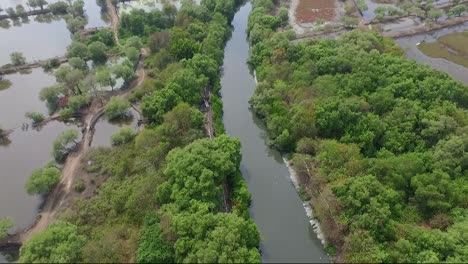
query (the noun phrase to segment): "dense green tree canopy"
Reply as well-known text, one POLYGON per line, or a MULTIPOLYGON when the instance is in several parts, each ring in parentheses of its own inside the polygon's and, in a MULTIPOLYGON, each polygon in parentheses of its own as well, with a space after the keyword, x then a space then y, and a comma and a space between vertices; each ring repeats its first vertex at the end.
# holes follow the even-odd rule
POLYGON ((20 250, 20 262, 25 263, 75 263, 81 261, 81 248, 84 244, 86 239, 84 236, 78 234, 78 230, 76 226, 68 223, 59 221, 50 225, 47 229, 34 235, 20 250))

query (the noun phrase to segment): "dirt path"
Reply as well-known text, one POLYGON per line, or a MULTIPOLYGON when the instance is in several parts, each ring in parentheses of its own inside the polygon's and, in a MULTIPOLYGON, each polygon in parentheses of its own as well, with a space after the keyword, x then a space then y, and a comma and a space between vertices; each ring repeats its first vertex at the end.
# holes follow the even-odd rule
MULTIPOLYGON (((23 243, 30 239, 32 235, 43 230, 52 222, 56 219, 57 213, 62 209, 68 207, 70 195, 73 192, 72 185, 77 175, 82 160, 91 146, 94 134, 94 127, 99 118, 104 114, 104 104, 101 104, 99 99, 95 99, 84 117, 85 130, 82 136, 82 139, 78 146, 77 150, 68 156, 62 171, 62 176, 60 182, 52 192, 46 198, 36 220, 30 228, 18 234, 17 239, 19 243, 23 243)), ((147 49, 142 49, 140 58, 136 70, 137 77, 130 83, 126 89, 115 91, 107 95, 107 100, 113 96, 118 96, 125 97, 129 96, 132 90, 142 84, 145 79, 146 75, 143 62, 148 53, 147 49)))
POLYGON ((119 40, 118 33, 119 18, 117 10, 111 0, 106 0, 108 13, 109 16, 111 21, 111 27, 114 33, 114 37, 115 41, 118 46, 122 47, 119 40))

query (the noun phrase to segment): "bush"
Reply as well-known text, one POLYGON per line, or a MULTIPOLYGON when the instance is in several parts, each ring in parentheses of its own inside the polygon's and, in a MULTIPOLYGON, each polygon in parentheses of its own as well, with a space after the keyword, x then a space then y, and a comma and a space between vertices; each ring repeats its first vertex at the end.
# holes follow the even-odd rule
POLYGON ((60 173, 61 173, 59 169, 55 167, 54 163, 48 163, 47 165, 40 169, 35 170, 30 177, 26 183, 25 188, 28 194, 33 195, 41 195, 46 194, 53 190, 53 188, 57 185, 60 180, 60 173))
POLYGON ((36 125, 42 122, 45 118, 44 114, 37 112, 27 112, 25 115, 25 117, 31 119, 33 123, 33 125, 36 125))
POLYGON ((14 66, 22 65, 26 63, 26 59, 22 53, 20 52, 14 52, 10 54, 11 61, 14 66))
POLYGON ((86 189, 86 187, 85 183, 83 179, 78 179, 76 183, 75 183, 73 187, 76 192, 81 193, 86 189))
POLYGON ((58 114, 59 115, 59 119, 63 121, 66 120, 70 119, 73 116, 74 112, 72 109, 68 108, 63 108, 65 109, 60 110, 58 114))
POLYGON ((78 138, 78 131, 72 129, 63 132, 55 139, 53 143, 52 154, 54 158, 57 162, 63 162, 66 157, 71 150, 75 147, 77 143, 76 141, 78 138))
POLYGON ((129 113, 128 109, 131 107, 130 103, 127 99, 120 97, 112 97, 105 107, 105 113, 107 117, 111 120, 123 118, 128 117, 130 113, 129 113))
POLYGON ((121 128, 118 132, 114 133, 111 137, 111 142, 113 146, 117 146, 129 143, 130 142, 135 138, 137 134, 132 128, 126 127, 125 128, 121 128))
POLYGON ((79 235, 77 226, 63 221, 59 221, 52 224, 43 231, 32 236, 21 248, 19 262, 22 263, 76 263, 81 261, 81 249, 84 245, 86 241, 86 237, 79 235))

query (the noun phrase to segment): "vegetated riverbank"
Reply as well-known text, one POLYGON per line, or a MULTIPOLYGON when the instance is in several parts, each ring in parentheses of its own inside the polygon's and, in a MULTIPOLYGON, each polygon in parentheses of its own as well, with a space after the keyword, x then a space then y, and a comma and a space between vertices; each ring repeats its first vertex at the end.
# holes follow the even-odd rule
POLYGON ((416 261, 457 262, 466 258, 461 230, 467 227, 466 193, 461 193, 468 183, 463 176, 466 169, 448 146, 456 141, 462 142, 466 135, 465 110, 468 106, 468 88, 445 74, 404 58, 402 50, 393 41, 374 32, 351 31, 336 39, 323 39, 306 42, 291 42, 295 36, 284 29, 276 16, 271 2, 263 1, 251 14, 249 20, 249 39, 252 51, 249 62, 256 71, 259 83, 251 101, 253 109, 265 121, 270 143, 277 148, 291 154, 291 162, 302 185, 299 189, 306 201, 312 198, 315 215, 319 221, 327 242, 326 248, 336 262, 395 262, 416 261), (433 130, 441 120, 453 119, 452 125, 441 130, 433 130), (440 249, 439 244, 448 245, 445 249, 440 249), (463 118, 454 118, 461 113, 463 118))
MULTIPOLYGON (((146 128, 138 135, 113 148, 93 150, 86 157, 86 161, 80 168, 91 175, 100 186, 95 188, 92 196, 75 200, 61 216, 58 221, 33 237, 21 248, 20 261, 49 260, 59 258, 66 262, 175 262, 259 262, 260 256, 258 249, 260 238, 255 224, 249 219, 248 212, 250 196, 239 172, 240 154, 240 143, 222 134, 222 126, 217 92, 219 88, 219 69, 223 59, 222 49, 229 36, 231 29, 228 25, 241 1, 218 1, 212 6, 199 6, 186 2, 177 17, 186 17, 177 21, 175 9, 169 8, 147 14, 139 12, 122 15, 121 19, 146 24, 144 33, 129 23, 122 23, 118 30, 124 36, 138 35, 153 48, 145 63, 148 68, 148 75, 153 78, 146 81, 132 94, 132 101, 143 100, 142 112, 148 122, 146 128), (36 250, 37 243, 53 245, 49 248, 65 248, 64 252, 36 250), (199 108, 204 99, 209 102, 206 106, 206 119, 213 119, 209 126, 205 126, 204 117, 199 108), (200 34, 188 34, 188 28, 195 20, 200 34), (208 136, 219 135, 213 139, 203 138, 205 127, 216 131, 208 136), (171 33, 170 41, 161 43, 156 37, 171 33), (165 56, 166 60, 160 61, 161 56, 165 56), (209 10, 208 15, 200 11, 209 10), (161 19, 154 23, 154 17, 161 19), (232 230, 238 230, 233 237, 232 230), (190 47, 183 50, 177 47, 190 47), (69 235, 55 237, 64 233, 69 235)), ((85 193, 89 191, 85 184, 85 189, 77 188, 85 193)))

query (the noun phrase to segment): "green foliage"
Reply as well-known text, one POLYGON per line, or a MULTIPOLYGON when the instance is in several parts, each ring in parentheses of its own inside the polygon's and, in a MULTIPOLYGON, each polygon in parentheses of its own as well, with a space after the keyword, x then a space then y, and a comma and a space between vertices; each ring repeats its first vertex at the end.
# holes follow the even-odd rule
POLYGON ((88 95, 77 95, 69 97, 68 106, 72 111, 76 112, 80 110, 84 107, 88 106, 88 105, 91 101, 91 97, 88 95))
POLYGON ((95 75, 96 82, 102 87, 108 87, 110 86, 112 90, 116 84, 116 80, 113 77, 108 67, 103 66, 98 68, 95 75))
POLYGON ((68 63, 72 68, 83 71, 87 71, 88 69, 88 65, 87 67, 86 61, 79 57, 71 57, 70 59, 69 57, 68 63))
POLYGON ((15 66, 21 65, 26 63, 26 59, 22 53, 20 52, 14 52, 10 54, 11 63, 15 66))
POLYGON ((106 115, 110 120, 128 117, 129 114, 130 102, 126 99, 122 97, 115 96, 111 98, 111 99, 106 105, 104 111, 106 115))
POLYGON ((74 17, 67 15, 65 19, 67 24, 67 29, 71 32, 69 33, 74 34, 81 30, 86 26, 87 22, 86 18, 80 17, 74 17))
POLYGON ((63 93, 64 87, 61 85, 55 85, 53 86, 47 87, 42 89, 39 94, 39 99, 46 102, 49 112, 51 113, 55 112, 58 108, 59 106, 59 100, 58 102, 59 95, 63 93))
POLYGON ((19 261, 23 263, 68 263, 79 262, 81 259, 81 248, 84 244, 86 239, 84 236, 78 234, 78 230, 76 226, 62 221, 59 221, 52 224, 45 230, 35 235, 20 248, 20 257, 19 261))
POLYGON ((131 128, 125 127, 127 128, 122 128, 118 131, 115 133, 111 135, 111 141, 113 146, 117 146, 129 143, 130 142, 136 137, 137 133, 131 128))
POLYGON ((5 238, 9 229, 13 227, 13 221, 9 218, 0 218, 0 239, 1 239, 5 238))
POLYGON ((45 118, 44 114, 43 114, 39 112, 27 112, 25 115, 25 117, 31 119, 34 126, 42 122, 45 118))
POLYGON ((145 220, 145 224, 141 231, 140 237, 140 241, 137 254, 137 263, 169 263, 174 262, 174 250, 171 244, 166 241, 164 237, 160 226, 158 220, 155 216, 148 216, 145 220))
POLYGON ((121 78, 127 83, 133 80, 135 77, 133 69, 129 66, 124 64, 117 64, 119 65, 115 65, 112 69, 112 71, 116 78, 121 78))
POLYGON ((71 129, 72 130, 67 130, 58 135, 56 139, 55 139, 53 143, 52 154, 56 162, 63 162, 68 154, 69 152, 73 150, 77 143, 76 140, 77 140, 79 135, 78 131, 71 129))
POLYGON ((49 10, 55 15, 61 14, 65 14, 67 11, 68 5, 69 4, 64 1, 56 1, 58 2, 50 3, 48 6, 49 10))
MULTIPOLYGON (((254 8, 249 17, 250 64, 256 72, 258 86, 251 100, 252 107, 265 122, 271 144, 282 150, 299 152, 304 159, 300 160, 298 173, 303 177, 309 194, 317 202, 315 208, 328 241, 334 245, 344 262, 447 262, 461 260, 466 254, 460 245, 461 238, 450 228, 463 229, 463 210, 466 215, 467 185, 467 127, 468 87, 451 79, 448 75, 406 59, 393 41, 371 32, 352 31, 335 40, 324 39, 292 43, 290 34, 281 30, 275 33, 277 26, 269 3, 254 1, 254 8)), ((399 15, 398 11, 385 7, 376 9, 377 19, 399 15)), ((435 20, 439 17, 429 3, 424 11, 435 20)))
POLYGON ((135 47, 131 46, 126 48, 125 48, 124 52, 128 60, 134 64, 138 61, 140 54, 139 50, 135 47))
POLYGON ((31 195, 43 195, 48 193, 52 191, 55 186, 57 185, 60 180, 61 171, 58 169, 53 162, 49 162, 47 165, 42 168, 38 169, 34 171, 26 183, 25 186, 27 193, 31 195))
POLYGON ((74 58, 81 58, 82 60, 86 60, 89 55, 88 48, 84 43, 76 41, 73 41, 67 48, 67 56, 69 59, 74 58))
POLYGON ((107 56, 106 51, 107 53, 107 48, 105 44, 99 41, 97 41, 90 43, 88 46, 88 48, 91 60, 96 64, 102 64, 106 62, 107 60, 107 56))

